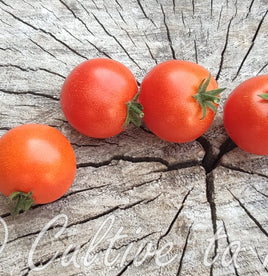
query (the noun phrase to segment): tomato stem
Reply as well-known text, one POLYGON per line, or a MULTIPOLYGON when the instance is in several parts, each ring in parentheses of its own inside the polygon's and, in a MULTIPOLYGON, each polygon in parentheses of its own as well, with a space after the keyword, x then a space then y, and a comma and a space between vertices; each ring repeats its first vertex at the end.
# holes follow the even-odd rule
POLYGON ((220 88, 212 90, 207 91, 207 89, 211 79, 211 74, 208 75, 210 76, 206 79, 208 80, 203 79, 200 84, 197 92, 193 97, 197 100, 200 105, 202 109, 203 114, 201 119, 200 120, 204 119, 206 116, 207 111, 207 107, 214 111, 216 114, 217 109, 215 105, 215 104, 219 104, 220 100, 218 96, 221 92, 225 90, 225 88, 220 88))
POLYGON ((13 192, 9 197, 9 199, 17 201, 14 209, 12 213, 13 214, 19 214, 20 211, 26 211, 30 209, 30 208, 34 203, 34 201, 32 197, 33 192, 32 191, 28 193, 21 192, 17 191, 18 192, 13 192))
POLYGON ((257 95, 263 99, 268 100, 268 92, 263 94, 257 95))
POLYGON ((132 100, 126 103, 127 107, 127 117, 123 127, 126 127, 131 121, 135 126, 140 127, 141 123, 141 120, 144 116, 143 110, 143 106, 139 103, 137 102, 140 92, 139 90, 138 92, 132 100))

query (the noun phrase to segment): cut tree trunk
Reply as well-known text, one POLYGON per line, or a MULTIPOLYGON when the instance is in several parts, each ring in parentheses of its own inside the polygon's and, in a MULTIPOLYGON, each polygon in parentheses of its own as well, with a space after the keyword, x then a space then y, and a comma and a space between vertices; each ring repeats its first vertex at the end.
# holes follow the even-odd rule
POLYGON ((244 152, 232 143, 224 130, 222 116, 224 103, 227 97, 238 84, 251 77, 262 74, 268 74, 268 29, 267 0, 233 0, 229 1, 173 0, 52 0, 0 0, 0 73, 0 136, 15 126, 28 123, 41 123, 56 127, 70 140, 77 156, 77 173, 72 188, 60 199, 48 205, 36 205, 27 212, 14 216, 10 214, 11 206, 7 199, 1 195, 0 215, 2 219, 0 226, 0 275, 8 275, 201 275, 268 275, 268 158, 244 152), (196 62, 207 68, 218 81, 220 87, 225 87, 219 109, 211 128, 201 137, 195 141, 183 144, 168 143, 156 137, 144 126, 137 128, 130 126, 118 136, 101 140, 86 137, 73 129, 66 120, 61 110, 59 100, 61 87, 66 77, 75 66, 84 61, 96 57, 107 57, 120 61, 132 71, 139 83, 151 68, 163 61, 171 59, 181 59, 196 62))

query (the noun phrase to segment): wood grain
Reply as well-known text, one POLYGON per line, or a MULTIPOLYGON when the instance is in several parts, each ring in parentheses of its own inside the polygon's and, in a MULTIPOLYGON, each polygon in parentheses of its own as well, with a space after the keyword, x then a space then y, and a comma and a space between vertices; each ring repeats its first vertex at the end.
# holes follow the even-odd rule
MULTIPOLYGON (((268 275, 268 219, 267 214, 268 200, 268 157, 257 156, 244 152, 232 143, 224 130, 222 118, 224 102, 233 89, 240 83, 250 77, 268 73, 268 27, 268 0, 229 1, 173 0, 52 0, 0 0, 0 136, 17 125, 29 123, 43 123, 57 128, 70 140, 77 157, 77 174, 71 189, 60 199, 51 204, 34 206, 29 212, 15 216, 10 215, 10 203, 1 195, 0 215, 8 226, 8 241, 0 255, 0 275, 188 275, 268 275), (174 144, 163 141, 156 137, 143 126, 139 129, 132 126, 118 136, 103 140, 94 139, 81 135, 69 125, 61 110, 59 101, 61 86, 71 70, 81 62, 96 57, 107 57, 120 61, 132 71, 139 83, 153 66, 167 59, 183 59, 199 63, 212 72, 221 87, 226 87, 218 112, 212 126, 203 136, 192 142, 184 144, 174 144), (32 265, 29 261, 33 246, 44 226, 57 216, 61 216, 41 239, 32 257, 32 265), (107 230, 109 221, 112 226, 106 236, 89 252, 94 238, 103 224, 107 230), (111 245, 111 241, 119 232, 124 236, 111 245), (155 253, 141 262, 143 256, 151 250, 155 253), (63 227, 64 217, 67 225, 62 234, 55 237, 63 227), (213 239, 215 232, 223 235, 217 240, 213 239), (161 266, 159 260, 163 263, 172 260, 169 264, 161 266), (58 250, 55 260, 49 262, 58 250), (95 258, 91 265, 85 262, 95 258), (173 244, 169 253, 167 246, 173 244), (240 251, 236 250, 239 243, 240 251)), ((0 224, 0 244, 4 242, 5 228, 0 224)))

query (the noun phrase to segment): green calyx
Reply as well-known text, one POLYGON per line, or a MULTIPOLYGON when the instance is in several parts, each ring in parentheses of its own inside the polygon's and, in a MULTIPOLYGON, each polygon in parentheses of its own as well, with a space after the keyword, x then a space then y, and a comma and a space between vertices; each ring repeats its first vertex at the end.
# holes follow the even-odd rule
POLYGON ((19 214, 20 211, 26 211, 30 209, 30 208, 34 203, 34 201, 32 197, 33 192, 32 191, 28 193, 20 192, 13 192, 9 197, 9 199, 17 201, 14 209, 12 213, 13 214, 19 214))
POLYGON ((132 100, 126 103, 127 107, 127 117, 123 127, 126 127, 131 121, 135 126, 140 127, 141 123, 141 120, 144 116, 143 110, 143 106, 139 103, 137 102, 140 92, 141 91, 139 91, 132 100))
POLYGON ((203 114, 201 119, 200 120, 204 119, 206 116, 207 111, 207 107, 214 111, 216 114, 217 109, 215 105, 213 104, 219 104, 220 100, 219 97, 217 97, 221 92, 225 90, 225 88, 220 88, 212 90, 207 91, 207 89, 211 79, 211 73, 207 79, 208 80, 203 79, 200 84, 197 92, 193 97, 197 100, 200 105, 202 109, 203 114))
POLYGON ((268 100, 268 92, 263 94, 257 95, 263 99, 268 100))

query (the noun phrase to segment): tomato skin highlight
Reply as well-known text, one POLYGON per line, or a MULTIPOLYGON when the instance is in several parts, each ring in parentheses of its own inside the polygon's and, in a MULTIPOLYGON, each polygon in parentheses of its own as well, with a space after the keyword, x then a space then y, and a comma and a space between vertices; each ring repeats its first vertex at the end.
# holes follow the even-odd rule
MULTIPOLYGON (((193 97, 197 92, 200 84, 204 79, 208 79, 210 72, 203 67, 197 64, 188 61, 174 60, 170 60, 157 65, 146 75, 141 85, 141 91, 139 99, 144 109, 144 121, 149 129, 157 136, 167 141, 180 143, 192 141, 199 137, 208 129, 212 122, 215 114, 211 109, 207 108, 207 113, 204 119, 200 120, 202 117, 202 109, 199 103, 193 97)), ((213 90, 219 88, 216 81, 212 76, 208 86, 208 90, 213 90)))
POLYGON ((26 193, 33 192, 33 199, 36 204, 44 204, 54 201, 62 196, 69 188, 74 180, 76 169, 76 159, 72 147, 66 137, 56 129, 46 125, 38 124, 26 124, 11 129, 0 138, 0 190, 5 196, 9 196, 14 192, 24 192, 26 193))
POLYGON ((114 136, 120 133, 124 128, 124 124, 127 117, 127 108, 126 103, 132 100, 138 92, 138 87, 135 78, 129 69, 122 64, 114 60, 105 58, 98 58, 86 61, 75 67, 66 79, 62 88, 60 100, 62 109, 65 116, 71 125, 80 132, 88 136, 96 138, 106 138, 114 136))
POLYGON ((268 93, 268 75, 263 75, 248 79, 235 88, 226 101, 224 108, 224 125, 227 132, 231 139, 242 149, 253 154, 260 155, 268 155, 268 101, 258 96, 265 93, 268 93))

